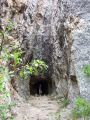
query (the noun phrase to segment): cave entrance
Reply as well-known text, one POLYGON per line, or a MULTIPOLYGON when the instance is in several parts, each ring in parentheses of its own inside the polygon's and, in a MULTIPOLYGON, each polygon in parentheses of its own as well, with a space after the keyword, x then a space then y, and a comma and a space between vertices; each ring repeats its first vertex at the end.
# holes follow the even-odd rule
POLYGON ((30 81, 30 95, 37 95, 35 94, 40 95, 47 95, 51 93, 51 88, 52 84, 51 86, 51 81, 44 78, 31 78, 30 81))

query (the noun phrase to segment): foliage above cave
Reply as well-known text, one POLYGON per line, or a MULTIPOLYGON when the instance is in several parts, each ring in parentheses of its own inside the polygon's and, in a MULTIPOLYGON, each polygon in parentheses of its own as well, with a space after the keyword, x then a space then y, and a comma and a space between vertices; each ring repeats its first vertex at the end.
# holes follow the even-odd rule
POLYGON ((48 66, 44 61, 40 60, 33 60, 30 67, 29 66, 30 74, 33 75, 44 75, 48 68, 48 66))
POLYGON ((29 64, 25 65, 23 70, 20 71, 20 76, 23 77, 24 75, 25 79, 28 75, 35 76, 44 76, 48 69, 48 65, 42 60, 36 59, 38 60, 34 60, 29 64))

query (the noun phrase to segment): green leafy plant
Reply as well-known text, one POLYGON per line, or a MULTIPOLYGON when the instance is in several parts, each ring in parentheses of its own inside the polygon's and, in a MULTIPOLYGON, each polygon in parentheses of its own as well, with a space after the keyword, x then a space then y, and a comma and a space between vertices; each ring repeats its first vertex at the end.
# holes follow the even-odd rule
MULTIPOLYGON (((8 118, 7 114, 10 109, 11 109, 12 105, 13 104, 3 104, 1 105, 0 106, 0 116, 1 120, 6 120, 8 118)), ((11 120, 13 117, 14 116, 9 116, 9 119, 11 120)))
MULTIPOLYGON (((7 37, 13 29, 14 27, 14 25, 12 21, 10 20, 8 20, 7 26, 4 28, 0 30, 0 40, 1 38, 0 45, 0 103, 3 103, 1 104, 0 105, 0 120, 5 120, 7 119, 12 120, 13 118, 12 116, 8 116, 8 113, 11 108, 11 106, 12 106, 10 101, 6 103, 6 98, 7 100, 10 96, 10 94, 6 88, 6 84, 8 80, 9 82, 10 78, 10 74, 12 73, 9 73, 9 70, 8 63, 11 56, 10 52, 8 48, 5 46, 9 46, 8 42, 4 42, 8 40, 7 37)), ((15 54, 14 53, 15 58, 14 56, 14 60, 16 60, 16 64, 18 63, 17 61, 20 61, 16 59, 16 56, 20 56, 15 54)))
POLYGON ((84 65, 83 70, 84 73, 88 76, 90 76, 90 64, 86 64, 88 65, 84 65))
POLYGON ((77 98, 75 102, 75 106, 72 112, 73 115, 73 119, 76 120, 78 118, 84 118, 84 120, 90 120, 90 103, 84 99, 79 97, 80 98, 77 98))
POLYGON ((7 78, 8 80, 7 76, 8 72, 7 74, 7 67, 6 67, 2 65, 0 65, 0 93, 2 93, 6 95, 5 85, 6 79, 7 78))
POLYGON ((13 59, 14 63, 15 66, 21 64, 22 60, 22 58, 21 57, 23 52, 20 50, 15 50, 17 49, 13 50, 13 52, 9 54, 9 59, 13 59))
POLYGON ((27 70, 29 70, 31 75, 38 76, 38 75, 42 75, 43 76, 47 70, 48 68, 48 67, 44 61, 40 60, 33 60, 30 66, 28 65, 26 66, 27 70))
POLYGON ((69 99, 66 99, 66 97, 62 102, 62 106, 60 107, 64 108, 68 106, 67 105, 70 103, 69 99))
POLYGON ((2 80, 3 76, 1 72, 0 74, 0 92, 3 92, 4 90, 3 79, 2 80))
POLYGON ((48 68, 48 67, 44 61, 40 60, 33 60, 30 67, 29 68, 31 76, 32 75, 37 75, 35 76, 40 75, 44 75, 48 68))
POLYGON ((19 73, 19 76, 24 79, 27 79, 30 74, 30 72, 27 68, 26 66, 23 66, 19 73))
POLYGON ((1 67, 0 68, 0 99, 3 103, 4 104, 0 104, 0 119, 2 120, 6 120, 8 115, 7 116, 8 112, 9 108, 10 109, 11 104, 6 104, 4 101, 4 99, 8 97, 9 95, 10 94, 6 91, 5 86, 5 81, 7 77, 6 73, 5 72, 7 68, 1 67))
POLYGON ((10 19, 9 19, 5 28, 0 30, 0 39, 1 37, 0 46, 0 53, 2 50, 3 46, 5 43, 5 42, 8 43, 9 42, 7 38, 7 36, 11 33, 14 28, 14 24, 12 20, 10 19), (6 42, 6 41, 7 41, 8 42, 6 42))
POLYGON ((10 32, 13 30, 14 26, 14 25, 11 19, 9 19, 7 24, 6 29, 5 31, 10 32))
MULTIPOLYGON (((9 99, 7 98, 10 97, 10 93, 7 91, 5 86, 6 82, 6 81, 10 79, 8 66, 6 65, 8 60, 8 56, 6 51, 3 51, 0 57, 0 102, 3 104, 0 104, 0 120, 6 120, 8 116, 8 113, 11 107, 11 103, 7 103, 6 104, 5 99, 9 99)), ((10 119, 12 119, 12 115, 11 117, 10 115, 8 119, 12 120, 10 119)))
POLYGON ((20 72, 20 76, 26 78, 29 76, 27 75, 36 76, 44 76, 44 75, 46 72, 48 68, 48 64, 47 66, 46 63, 44 61, 40 60, 33 60, 30 65, 28 64, 23 67, 23 68, 20 72))

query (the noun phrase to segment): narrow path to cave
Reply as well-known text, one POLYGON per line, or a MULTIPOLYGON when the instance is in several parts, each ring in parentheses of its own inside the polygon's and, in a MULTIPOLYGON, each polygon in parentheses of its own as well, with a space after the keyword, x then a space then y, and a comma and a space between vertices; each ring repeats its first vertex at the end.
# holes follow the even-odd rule
POLYGON ((17 112, 18 110, 16 117, 15 115, 15 120, 57 120, 57 114, 59 107, 59 106, 56 100, 51 98, 51 96, 46 96, 47 95, 43 96, 31 96, 27 103, 23 103, 17 106, 15 109, 17 109, 17 112))

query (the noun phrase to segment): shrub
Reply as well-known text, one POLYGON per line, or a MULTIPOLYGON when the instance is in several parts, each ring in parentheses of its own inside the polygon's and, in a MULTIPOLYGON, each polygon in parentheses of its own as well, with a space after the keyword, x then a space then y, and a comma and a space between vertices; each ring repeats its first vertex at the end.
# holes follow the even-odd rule
POLYGON ((68 107, 66 106, 69 105, 70 102, 69 99, 67 99, 65 98, 62 103, 62 108, 68 107))
POLYGON ((9 19, 7 24, 6 29, 5 31, 10 32, 13 30, 14 26, 14 25, 11 19, 9 19))
POLYGON ((40 60, 33 60, 30 65, 28 64, 25 66, 23 68, 20 72, 20 76, 22 77, 26 77, 25 78, 29 75, 34 76, 44 76, 48 68, 48 67, 44 61, 40 60))
POLYGON ((88 65, 84 65, 83 70, 84 73, 88 76, 90 76, 90 64, 86 64, 88 65))
MULTIPOLYGON (((3 104, 0 104, 0 120, 7 120, 5 119, 13 120, 13 117, 9 115, 8 116, 9 110, 10 110, 12 105, 11 106, 11 101, 7 102, 6 99, 7 97, 7 101, 9 96, 10 98, 10 94, 9 92, 6 88, 6 84, 8 80, 9 82, 10 78, 8 64, 9 59, 10 55, 10 53, 7 47, 11 45, 8 43, 8 42, 7 35, 9 35, 12 31, 14 29, 14 25, 12 21, 13 20, 8 20, 7 26, 4 28, 0 30, 0 40, 1 38, 0 45, 0 102, 3 104), (7 42, 5 42, 6 40, 7 42)), ((14 56, 15 60, 17 60, 16 58, 18 55, 16 57, 16 54, 14 54, 15 57, 14 56)))
POLYGON ((84 120, 90 120, 90 103, 84 99, 79 97, 80 98, 77 98, 75 102, 75 106, 72 112, 73 116, 73 119, 75 120, 77 118, 84 118, 84 120))
POLYGON ((12 108, 13 104, 3 104, 1 105, 0 106, 0 120, 5 120, 9 118, 9 120, 13 120, 13 116, 9 116, 8 118, 8 114, 7 116, 9 110, 12 108))
POLYGON ((31 76, 32 75, 37 75, 35 76, 40 75, 44 75, 48 68, 48 67, 44 61, 40 60, 33 60, 30 67, 29 68, 31 76))
POLYGON ((8 58, 8 51, 5 49, 4 48, 0 57, 0 102, 3 104, 0 104, 0 120, 7 120, 5 119, 13 120, 13 116, 12 115, 8 116, 8 114, 12 106, 10 101, 8 102, 5 100, 8 99, 10 97, 10 93, 9 92, 6 88, 6 82, 10 80, 9 69, 7 65, 9 59, 8 58))
POLYGON ((13 60, 14 64, 13 64, 16 68, 16 66, 21 64, 22 60, 22 57, 21 59, 23 51, 20 49, 16 50, 18 49, 14 49, 12 53, 9 53, 9 57, 8 55, 9 59, 13 60))
MULTIPOLYGON (((0 65, 0 102, 1 100, 2 104, 0 104, 0 120, 6 120, 8 117, 8 113, 12 106, 11 103, 6 103, 5 100, 7 98, 10 96, 10 93, 6 90, 5 85, 6 80, 9 78, 8 69, 8 68, 0 65)), ((9 119, 11 120, 12 118, 12 116, 9 116, 9 119)))

